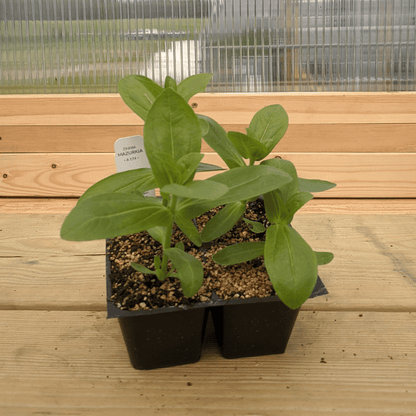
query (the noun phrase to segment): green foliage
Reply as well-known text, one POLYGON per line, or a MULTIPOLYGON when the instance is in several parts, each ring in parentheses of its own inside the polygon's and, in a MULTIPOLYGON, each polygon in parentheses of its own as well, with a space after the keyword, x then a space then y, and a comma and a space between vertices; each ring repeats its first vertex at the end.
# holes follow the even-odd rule
POLYGON ((296 309, 302 305, 309 297, 312 292, 317 280, 317 260, 314 252, 302 237, 291 227, 287 225, 273 224, 267 230, 264 251, 264 258, 265 264, 269 277, 278 296, 289 308, 296 309))
MULTIPOLYGON (((292 180, 277 184, 268 191, 257 189, 256 195, 247 193, 239 202, 244 205, 253 197, 263 195, 267 218, 272 225, 266 229, 260 224, 244 219, 254 232, 265 232, 265 244, 241 243, 227 247, 214 255, 212 259, 223 265, 231 265, 250 260, 263 254, 266 268, 276 293, 287 306, 296 309, 311 295, 317 279, 317 264, 328 264, 333 258, 332 253, 315 253, 305 241, 290 225, 296 212, 314 196, 309 192, 317 192, 332 188, 336 185, 327 181, 299 179, 294 165, 289 161, 277 158, 264 160, 283 137, 288 127, 288 116, 281 105, 270 105, 258 111, 253 117, 245 134, 234 132, 225 133, 215 125, 211 130, 209 140, 217 147, 213 147, 233 171, 252 168, 255 162, 261 161, 260 166, 269 167, 285 173, 292 180), (249 160, 249 167, 236 167, 237 163, 242 158, 249 160)), ((228 205, 208 222, 202 233, 202 240, 206 241, 210 238, 217 238, 216 230, 226 234, 242 216, 235 210, 237 202, 228 205)), ((265 174, 264 178, 272 185, 275 180, 265 174)))
POLYGON ((211 78, 212 74, 200 74, 187 78, 177 85, 174 79, 167 77, 163 87, 140 75, 127 76, 119 82, 120 94, 127 105, 144 120, 144 146, 151 167, 115 174, 97 183, 88 189, 65 220, 60 231, 63 239, 78 241, 109 238, 145 231, 162 244, 163 256, 154 258, 154 270, 133 262, 132 268, 142 273, 155 275, 160 281, 170 276, 178 278, 185 296, 192 296, 197 293, 203 282, 203 267, 200 261, 187 252, 182 242, 172 247, 172 231, 175 223, 196 247, 220 237, 242 219, 248 202, 263 194, 267 218, 271 224, 267 229, 262 224, 243 218, 253 233, 265 233, 265 241, 232 245, 217 253, 213 259, 223 265, 239 264, 264 255, 266 267, 276 292, 285 304, 292 308, 298 308, 309 296, 316 282, 318 264, 325 264, 332 260, 333 254, 324 252, 314 252, 304 240, 290 225, 295 213, 314 196, 310 193, 332 188, 336 185, 324 181, 299 179, 295 168, 291 162, 278 159, 264 160, 282 138, 288 127, 288 116, 280 105, 267 106, 255 114, 245 134, 225 131, 218 123, 206 116, 195 114, 188 102, 193 95, 204 91, 211 78), (202 181, 194 180, 196 172, 222 169, 217 166, 202 164, 201 144, 202 136, 230 169, 202 181), (201 234, 192 219, 220 205, 226 206, 207 223, 201 234), (144 197, 143 192, 160 187, 162 198, 144 197), (249 160, 248 166, 243 159, 249 160))

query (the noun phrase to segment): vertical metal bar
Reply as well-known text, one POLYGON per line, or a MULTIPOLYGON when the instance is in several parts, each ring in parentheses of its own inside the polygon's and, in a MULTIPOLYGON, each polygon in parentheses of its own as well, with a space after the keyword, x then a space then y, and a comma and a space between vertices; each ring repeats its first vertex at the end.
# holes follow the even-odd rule
MULTIPOLYGON (((12 39, 16 41, 12 42, 13 48, 13 64, 14 80, 14 84, 17 88, 19 84, 18 69, 18 54, 16 50, 16 49, 18 45, 16 32, 15 27, 16 23, 15 22, 15 18, 13 8, 13 0, 10 0, 9 3, 11 21, 10 23, 12 39)), ((5 2, 5 9, 7 9, 7 5, 5 2)), ((8 28, 8 23, 5 23, 7 28, 8 28)), ((8 40, 9 36, 7 36, 7 42, 10 41, 8 40)), ((9 76, 9 81, 11 77, 12 76, 9 76)), ((9 35, 9 32, 7 32, 7 35, 9 35)))
MULTIPOLYGON (((149 44, 150 46, 151 72, 152 70, 152 79, 155 79, 156 75, 155 74, 155 50, 154 46, 153 25, 153 13, 152 4, 153 3, 149 2, 149 15, 147 19, 145 21, 145 32, 147 29, 147 23, 149 23, 150 36, 149 37, 145 36, 144 41, 144 45, 149 44)), ((159 67, 160 79, 162 82, 162 70, 161 63, 159 60, 159 67)), ((143 18, 145 17, 144 15, 143 18)))
POLYGON ((76 24, 76 28, 77 50, 78 60, 77 71, 78 75, 79 89, 80 93, 82 93, 83 80, 82 53, 81 55, 82 47, 81 33, 80 24, 80 18, 79 20, 80 13, 79 8, 79 4, 78 0, 75 1, 76 24))
MULTIPOLYGON (((334 90, 333 73, 333 40, 334 18, 334 2, 330 3, 329 12, 330 27, 329 32, 329 60, 328 64, 329 74, 329 88, 332 92, 334 90)), ((334 0, 336 1, 338 5, 338 9, 340 8, 339 1, 340 0, 334 0)))
POLYGON ((392 44, 391 51, 391 85, 392 91, 395 91, 395 85, 394 81, 395 73, 395 1, 392 1, 392 5, 391 24, 391 40, 392 44))
POLYGON ((306 61, 306 87, 309 92, 310 90, 310 83, 311 73, 310 69, 311 53, 311 6, 311 0, 308 0, 307 5, 306 20, 305 18, 307 29, 307 40, 306 61))
MULTIPOLYGON (((235 85, 236 73, 237 69, 236 65, 235 44, 235 35, 236 37, 235 30, 235 2, 232 2, 231 7, 231 12, 230 10, 232 22, 231 23, 231 91, 234 92, 236 87, 235 85)), ((241 72, 241 68, 239 68, 240 70, 240 74, 241 72)), ((241 80, 241 75, 240 78, 241 80)))
MULTIPOLYGON (((189 4, 188 0, 185 4, 185 16, 184 18, 186 22, 186 54, 187 59, 185 75, 187 77, 193 74, 191 70, 191 57, 190 36, 190 31, 189 20, 190 16, 189 9, 189 4)), ((181 32, 182 30, 182 24, 181 26, 181 32)))
MULTIPOLYGON (((410 77, 411 75, 409 58, 410 52, 409 48, 410 46, 410 30, 411 22, 414 17, 413 15, 412 17, 412 11, 411 0, 409 0, 407 17, 408 15, 406 33, 407 33, 406 46, 406 90, 408 91, 410 90, 411 82, 410 77)), ((413 11, 415 7, 416 6, 413 6, 413 11)), ((414 11, 413 14, 414 16, 414 11)))
POLYGON ((42 24, 40 22, 38 23, 36 17, 35 0, 31 0, 32 17, 33 35, 33 48, 31 45, 29 52, 33 50, 34 57, 35 71, 35 76, 36 92, 39 93, 40 87, 40 76, 39 65, 43 65, 39 58, 38 52, 37 31, 37 27, 42 24))
POLYGON ((372 31, 373 27, 372 22, 372 6, 373 0, 369 0, 369 5, 367 18, 368 24, 368 44, 367 48, 368 52, 367 76, 368 82, 368 91, 371 91, 373 89, 372 82, 372 71, 371 73, 372 65, 372 31))
POLYGON ((298 50, 297 47, 297 38, 295 28, 295 1, 291 0, 291 30, 290 28, 291 35, 291 50, 292 48, 291 57, 291 77, 292 81, 291 90, 294 91, 296 90, 296 72, 295 57, 298 50))
POLYGON ((326 31, 327 27, 326 16, 326 9, 328 2, 328 0, 322 0, 322 23, 321 27, 322 33, 322 54, 321 58, 322 74, 321 76, 322 80, 322 90, 325 91, 327 87, 326 73, 325 68, 326 42, 326 31))
POLYGON ((108 92, 112 92, 111 71, 110 59, 111 55, 111 43, 110 28, 108 16, 108 2, 105 2, 104 13, 105 11, 105 29, 106 27, 105 35, 106 55, 107 73, 106 77, 107 81, 107 88, 108 92))
POLYGON ((315 73, 315 84, 314 86, 315 90, 318 90, 319 81, 318 76, 318 59, 319 49, 318 45, 319 40, 318 33, 319 29, 318 22, 319 9, 317 0, 315 0, 315 43, 314 41, 315 49, 314 63, 315 73))
POLYGON ((62 43, 63 43, 62 47, 63 55, 63 69, 64 77, 65 93, 69 92, 68 91, 67 89, 68 87, 68 73, 67 58, 67 54, 66 47, 67 49, 66 40, 66 29, 65 12, 64 7, 63 0, 61 0, 61 18, 60 23, 62 23, 60 36, 62 37, 62 43))
POLYGON ((74 47, 73 26, 73 22, 72 17, 71 6, 72 5, 68 4, 68 14, 69 24, 68 22, 69 30, 69 39, 70 57, 71 67, 72 89, 73 94, 75 91, 75 60, 74 47))
POLYGON ((356 59, 357 37, 356 34, 356 22, 357 18, 356 15, 356 11, 358 8, 358 0, 354 0, 353 3, 353 14, 352 35, 352 43, 351 47, 352 63, 352 72, 351 87, 352 91, 356 91, 356 64, 357 66, 356 59))
MULTIPOLYGON (((4 44, 0 44, 0 93, 2 92, 1 88, 4 88, 5 93, 9 92, 7 87, 6 89, 6 84, 9 84, 10 88, 9 76, 10 72, 9 45, 8 36, 9 38, 8 23, 6 5, 4 2, 0 8, 3 18, 4 26, 4 34, 5 40, 4 44)), ((0 18, 0 33, 1 31, 2 21, 0 18)))
POLYGON ((224 91, 227 92, 229 91, 228 86, 228 75, 229 71, 228 54, 228 40, 227 40, 229 35, 228 31, 227 18, 227 5, 228 4, 224 3, 224 9, 222 14, 221 12, 221 19, 219 22, 219 28, 223 27, 223 34, 219 36, 223 38, 221 39, 224 45, 220 45, 223 47, 224 53, 224 58, 223 65, 222 65, 224 69, 224 91))
MULTIPOLYGON (((240 64, 239 65, 241 77, 240 75, 240 92, 244 91, 244 88, 247 88, 248 70, 248 61, 245 62, 247 62, 245 70, 246 71, 245 78, 242 76, 244 75, 242 70, 243 66, 243 22, 242 7, 242 3, 240 0, 239 7, 239 56, 239 60, 240 64), (243 86, 243 80, 245 79, 246 86, 243 86)), ((246 21, 245 24, 247 23, 246 21)))
POLYGON ((404 12, 403 5, 405 0, 401 0, 400 3, 400 13, 398 17, 397 22, 395 26, 399 32, 398 47, 398 91, 402 91, 402 37, 403 21, 404 12))
POLYGON ((304 75, 303 70, 303 36, 303 25, 302 27, 303 12, 302 1, 299 2, 298 15, 298 26, 297 26, 299 42, 299 57, 298 61, 299 81, 299 91, 303 91, 304 90, 303 79, 304 75))
POLYGON ((28 61, 28 72, 29 80, 28 87, 29 91, 33 84, 32 71, 32 49, 30 43, 30 25, 28 15, 28 5, 27 0, 25 0, 24 5, 25 20, 26 48, 26 53, 28 61))
POLYGON ((380 27, 380 0, 377 0, 376 7, 376 11, 375 32, 375 64, 374 68, 375 86, 375 90, 378 91, 379 89, 379 50, 380 46, 379 43, 380 39, 379 35, 380 27))

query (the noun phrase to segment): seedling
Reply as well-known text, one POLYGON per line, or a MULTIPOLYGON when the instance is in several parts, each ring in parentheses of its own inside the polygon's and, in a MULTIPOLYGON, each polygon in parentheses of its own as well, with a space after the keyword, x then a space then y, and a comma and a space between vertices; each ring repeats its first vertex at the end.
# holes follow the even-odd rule
POLYGON ((189 297, 197 293, 203 282, 203 268, 201 262, 185 251, 182 243, 172 247, 171 239, 174 223, 197 247, 202 245, 201 237, 192 219, 214 207, 225 204, 233 204, 256 197, 257 193, 266 194, 291 182, 293 177, 278 168, 266 164, 254 166, 237 166, 203 181, 193 180, 197 171, 217 168, 201 164, 201 139, 210 129, 208 122, 197 117, 187 101, 196 93, 204 90, 211 76, 203 73, 189 78, 176 85, 174 79, 167 77, 164 89, 147 78, 140 76, 131 76, 121 79, 119 86, 120 94, 129 107, 144 120, 144 146, 151 167, 117 173, 95 184, 87 190, 65 220, 61 230, 61 237, 67 240, 81 241, 111 238, 146 231, 163 246, 163 257, 154 257, 154 268, 150 269, 139 264, 131 264, 135 269, 145 274, 153 274, 163 281, 168 275, 180 279, 184 295, 189 297), (160 189, 161 198, 143 196, 143 192, 156 188, 160 189))
MULTIPOLYGON (((245 134, 237 132, 226 132, 213 120, 205 116, 198 116, 209 124, 209 129, 204 138, 208 143, 222 158, 231 170, 253 167, 255 162, 260 162, 260 166, 270 166, 284 171, 291 177, 292 181, 268 193, 259 192, 257 196, 263 195, 267 217, 271 225, 266 229, 260 224, 246 220, 253 232, 258 233, 266 231, 265 241, 241 243, 227 247, 213 256, 214 261, 222 265, 230 265, 248 261, 264 255, 265 266, 276 293, 283 302, 291 308, 296 309, 308 299, 316 285, 318 264, 328 264, 333 258, 332 253, 314 251, 291 225, 295 213, 305 204, 313 198, 312 192, 324 191, 336 185, 330 182, 317 180, 299 179, 295 168, 290 161, 279 159, 265 160, 286 132, 288 125, 288 115, 280 105, 270 105, 258 111, 254 116, 245 134), (247 165, 243 159, 249 161, 247 165)), ((221 236, 232 228, 242 217, 250 200, 246 198, 226 206, 207 223, 201 235, 203 241, 210 241, 221 236)))

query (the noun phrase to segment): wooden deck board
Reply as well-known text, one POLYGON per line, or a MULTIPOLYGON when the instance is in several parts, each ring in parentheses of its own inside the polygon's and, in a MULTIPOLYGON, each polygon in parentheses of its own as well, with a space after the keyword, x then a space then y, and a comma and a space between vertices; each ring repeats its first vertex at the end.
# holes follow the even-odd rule
MULTIPOLYGON (((337 183, 337 187, 315 197, 320 198, 416 198, 416 153, 279 153, 271 153, 269 157, 280 156, 293 162, 297 168, 299 177, 327 180, 337 183)), ((29 154, 3 154, 0 175, 0 196, 25 197, 79 197, 85 190, 96 182, 116 172, 113 154, 73 154, 69 153, 29 154)), ((224 163, 217 154, 207 153, 202 161, 225 167, 224 163)), ((215 173, 197 173, 197 179, 204 179, 215 173)))
MULTIPOLYGON (((293 224, 316 251, 334 251, 335 260, 328 265, 320 267, 319 273, 329 291, 329 295, 309 300, 302 308, 306 310, 369 310, 416 311, 416 264, 413 260, 416 247, 416 216, 407 214, 382 214, 382 209, 376 214, 333 214, 328 211, 320 214, 313 213, 297 216, 293 224)), ((0 294, 0 309, 11 309, 92 310, 105 310, 104 281, 105 268, 104 263, 105 244, 103 240, 87 242, 70 242, 59 239, 59 231, 66 214, 5 214, 0 215, 0 279, 2 283, 0 294)))
MULTIPOLYGON (((314 199, 308 202, 297 215, 310 214, 346 214, 353 215, 370 214, 416 215, 416 199, 407 198, 399 199, 323 199, 314 199)), ((28 214, 32 213, 41 214, 68 214, 78 201, 78 198, 6 198, 0 198, 0 214, 28 214)))
POLYGON ((141 372, 130 367, 118 324, 115 320, 105 320, 105 313, 25 311, 0 311, 0 327, 2 355, 0 377, 0 409, 8 415, 58 414, 99 415, 109 416, 122 411, 124 415, 190 416, 215 415, 274 415, 278 414, 307 416, 324 415, 413 415, 416 407, 416 318, 414 313, 301 312, 285 355, 227 360, 222 358, 216 345, 212 325, 208 326, 201 362, 191 365, 141 372))
MULTIPOLYGON (((350 124, 313 124, 309 125, 297 124, 290 124, 284 137, 275 148, 275 152, 366 152, 403 153, 416 151, 416 144, 414 138, 416 134, 416 124, 400 124, 386 123, 382 124, 368 123, 364 124, 350 122, 350 124)), ((1 148, 4 153, 46 153, 51 151, 73 153, 109 153, 114 152, 114 143, 118 138, 136 135, 143 135, 143 126, 116 126, 112 125, 84 126, 71 125, 67 126, 54 126, 46 125, 38 126, 29 125, 25 126, 1 126, 1 148)), ((232 124, 228 123, 222 125, 226 131, 237 131, 244 133, 249 124, 232 124)), ((202 146, 202 153, 213 152, 203 139, 202 146)))
MULTIPOLYGON (((387 116, 396 124, 414 124, 416 114, 415 92, 383 93, 337 93, 320 93, 282 93, 244 94, 206 93, 197 95, 190 101, 198 106, 194 109, 197 113, 209 115, 222 125, 232 122, 234 124, 246 124, 259 109, 271 104, 281 104, 290 116, 290 124, 332 124, 367 123, 384 124, 387 116)), ((129 109, 118 94, 78 94, 40 95, 4 95, 0 104, 0 125, 48 125, 52 126, 79 125, 143 125, 143 121, 129 109)))

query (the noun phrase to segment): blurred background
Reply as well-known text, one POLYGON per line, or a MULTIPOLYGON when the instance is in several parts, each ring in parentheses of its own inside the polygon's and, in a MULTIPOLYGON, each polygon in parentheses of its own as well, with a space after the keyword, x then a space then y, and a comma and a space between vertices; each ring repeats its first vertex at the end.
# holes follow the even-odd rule
POLYGON ((117 82, 121 77, 131 74, 145 75, 162 84, 167 74, 179 82, 186 77, 201 72, 212 72, 214 76, 208 90, 212 92, 345 91, 415 91, 415 0, 0 0, 0 94, 99 93, 117 93, 117 82))

